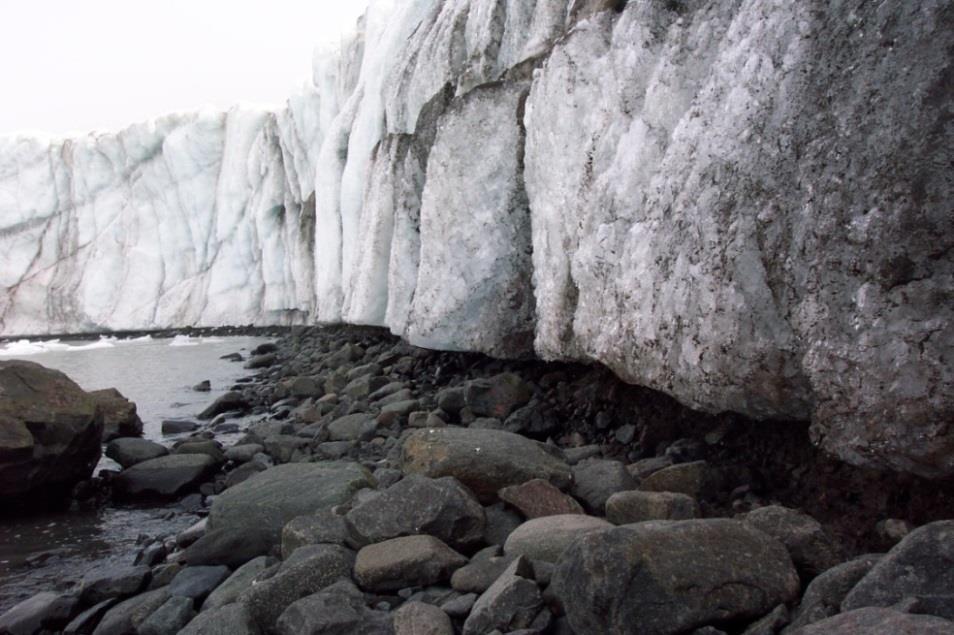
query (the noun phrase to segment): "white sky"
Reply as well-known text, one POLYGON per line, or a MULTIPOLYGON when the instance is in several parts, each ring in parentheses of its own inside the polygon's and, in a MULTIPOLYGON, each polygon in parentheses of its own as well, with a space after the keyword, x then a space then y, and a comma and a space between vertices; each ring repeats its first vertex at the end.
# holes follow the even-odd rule
POLYGON ((197 109, 209 105, 223 110, 236 103, 280 104, 310 77, 313 48, 320 43, 337 41, 343 32, 350 31, 368 0, 0 0, 0 134, 37 131, 60 135, 115 129, 173 111, 197 109))

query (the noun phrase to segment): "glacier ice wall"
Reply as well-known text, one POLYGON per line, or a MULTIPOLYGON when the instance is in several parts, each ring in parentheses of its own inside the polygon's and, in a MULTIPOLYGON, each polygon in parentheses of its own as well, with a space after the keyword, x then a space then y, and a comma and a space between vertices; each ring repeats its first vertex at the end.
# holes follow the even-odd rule
POLYGON ((954 196, 952 189, 954 6, 949 1, 828 3, 767 0, 374 0, 353 39, 316 57, 313 82, 276 113, 250 110, 170 116, 116 133, 55 142, 26 139, 0 140, 0 333, 14 333, 237 323, 345 322, 386 326, 415 344, 436 348, 602 362, 628 381, 657 388, 703 411, 738 411, 758 418, 811 419, 814 441, 850 462, 935 476, 954 473, 954 196))

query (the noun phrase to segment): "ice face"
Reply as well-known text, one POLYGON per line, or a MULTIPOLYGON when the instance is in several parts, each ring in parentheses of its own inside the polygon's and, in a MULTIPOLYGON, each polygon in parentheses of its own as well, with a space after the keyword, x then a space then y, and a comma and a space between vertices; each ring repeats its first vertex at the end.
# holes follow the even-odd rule
POLYGON ((954 433, 944 424, 954 416, 954 323, 950 164, 951 130, 945 118, 954 31, 942 3, 848 4, 820 14, 805 3, 753 0, 680 2, 584 0, 375 0, 352 37, 316 54, 312 81, 275 113, 248 109, 167 116, 119 132, 68 140, 6 139, 0 142, 0 334, 245 323, 345 322, 383 326, 423 347, 602 362, 628 381, 656 388, 706 412, 739 411, 758 418, 812 419, 816 441, 849 461, 931 475, 954 473, 954 433))

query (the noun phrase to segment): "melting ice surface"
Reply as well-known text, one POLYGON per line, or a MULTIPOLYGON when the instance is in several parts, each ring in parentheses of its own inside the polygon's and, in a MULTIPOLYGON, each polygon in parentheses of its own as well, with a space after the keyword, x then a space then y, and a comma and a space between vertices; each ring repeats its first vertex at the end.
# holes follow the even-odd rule
MULTIPOLYGON (((24 359, 63 371, 87 391, 115 387, 136 404, 145 429, 144 436, 167 444, 174 439, 161 436, 161 420, 172 418, 191 418, 243 376, 250 374, 240 364, 219 359, 223 355, 241 351, 244 356, 263 339, 250 337, 190 337, 182 335, 173 338, 154 338, 149 336, 127 339, 104 337, 96 341, 20 340, 0 344, 0 360, 24 359), (213 391, 208 393, 194 392, 191 387, 205 379, 210 380, 213 391)), ((198 518, 173 504, 161 507, 106 507, 100 510, 65 513, 49 513, 22 519, 0 518, 0 613, 37 592, 65 588, 77 581, 90 569, 105 563, 131 564, 138 535, 154 537, 170 535, 194 523, 198 518)))

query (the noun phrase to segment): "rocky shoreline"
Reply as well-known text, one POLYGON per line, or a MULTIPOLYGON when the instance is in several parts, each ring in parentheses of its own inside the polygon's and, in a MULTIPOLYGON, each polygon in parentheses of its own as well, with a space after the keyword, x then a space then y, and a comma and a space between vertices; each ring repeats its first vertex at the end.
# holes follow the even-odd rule
POLYGON ((177 535, 149 537, 125 565, 93 570, 68 593, 40 593, 0 616, 0 633, 314 633, 423 635, 505 633, 777 634, 954 633, 954 522, 945 522, 954 499, 953 483, 852 468, 816 451, 804 423, 754 422, 735 415, 707 416, 685 408, 660 393, 624 384, 600 367, 491 359, 477 354, 428 351, 410 346, 380 329, 353 327, 294 327, 241 363, 255 373, 210 405, 170 448, 135 436, 112 439, 105 452, 124 468, 84 484, 86 499, 109 495, 120 501, 181 500, 205 518, 177 535), (237 414, 258 416, 238 442, 225 448, 216 438, 237 414))

